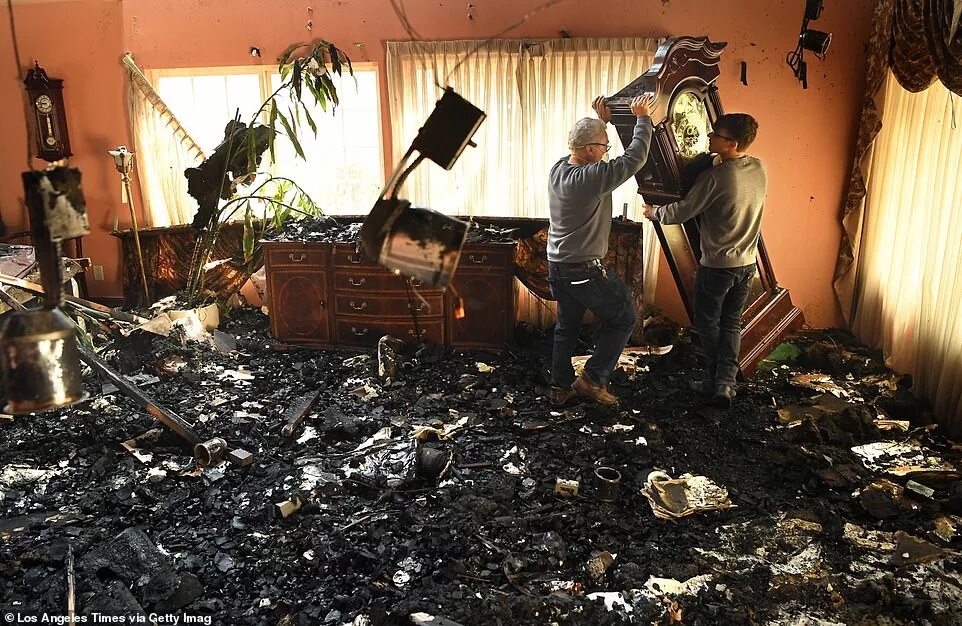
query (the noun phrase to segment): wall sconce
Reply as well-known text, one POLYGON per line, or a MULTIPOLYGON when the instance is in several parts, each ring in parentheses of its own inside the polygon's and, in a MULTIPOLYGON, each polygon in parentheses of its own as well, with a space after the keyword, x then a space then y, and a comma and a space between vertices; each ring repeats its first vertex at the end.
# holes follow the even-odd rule
POLYGON ((787 54, 787 64, 792 68, 794 76, 802 83, 803 89, 807 89, 807 66, 804 60, 804 51, 807 50, 813 53, 820 59, 824 59, 830 46, 832 34, 808 28, 809 21, 818 19, 823 9, 823 0, 806 0, 804 16, 796 49, 787 54))
POLYGON ((252 57, 261 57, 261 52, 259 48, 255 47, 251 46, 249 52, 252 57))

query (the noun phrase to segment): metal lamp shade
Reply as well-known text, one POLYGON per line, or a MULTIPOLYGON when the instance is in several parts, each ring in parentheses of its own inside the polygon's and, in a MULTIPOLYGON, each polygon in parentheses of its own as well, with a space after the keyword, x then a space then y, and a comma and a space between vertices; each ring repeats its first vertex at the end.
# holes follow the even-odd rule
POLYGON ((8 404, 3 411, 12 414, 31 413, 70 404, 85 398, 81 380, 81 368, 74 327, 69 318, 59 309, 43 309, 10 312, 0 332, 0 362, 8 404))
POLYGON ((831 42, 832 34, 817 30, 807 29, 800 34, 801 45, 804 49, 812 52, 821 57, 827 53, 831 42))

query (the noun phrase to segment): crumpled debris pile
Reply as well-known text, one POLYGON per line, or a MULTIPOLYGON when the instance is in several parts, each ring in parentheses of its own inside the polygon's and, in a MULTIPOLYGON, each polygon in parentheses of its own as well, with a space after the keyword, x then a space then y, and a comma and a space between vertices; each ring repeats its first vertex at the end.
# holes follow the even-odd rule
POLYGON ((890 624, 951 623, 962 598, 960 450, 941 436, 901 379, 885 370, 876 355, 833 333, 804 333, 778 349, 726 412, 705 407, 686 385, 698 369, 696 352, 684 336, 667 353, 635 354, 611 379, 624 404, 616 410, 575 401, 559 409, 548 405, 545 365, 551 337, 525 329, 527 341, 496 355, 390 343, 368 353, 295 348, 274 343, 260 311, 234 311, 220 328, 236 340, 228 352, 185 338, 130 332, 102 352, 114 367, 184 418, 204 437, 218 436, 257 455, 254 465, 197 468, 188 448, 119 391, 89 378, 90 401, 61 410, 0 421, 0 611, 63 611, 68 550, 76 556, 79 610, 160 611, 211 618, 211 623, 356 626, 522 624, 772 623, 864 623, 883 615, 890 624), (612 499, 595 471, 602 466, 622 476, 612 499))
MULTIPOLYGON (((274 239, 280 241, 287 241, 333 243, 352 242, 357 241, 362 222, 356 218, 338 218, 330 216, 317 216, 294 220, 286 224, 283 232, 272 235, 274 239)), ((466 243, 510 242, 518 236, 517 229, 500 227, 490 224, 484 224, 472 221, 466 237, 466 243)))
POLYGON ((725 509, 732 506, 727 491, 704 476, 693 476, 686 474, 677 479, 673 479, 662 471, 657 471, 650 473, 641 492, 650 501, 653 513, 659 519, 672 520, 704 512, 725 509))

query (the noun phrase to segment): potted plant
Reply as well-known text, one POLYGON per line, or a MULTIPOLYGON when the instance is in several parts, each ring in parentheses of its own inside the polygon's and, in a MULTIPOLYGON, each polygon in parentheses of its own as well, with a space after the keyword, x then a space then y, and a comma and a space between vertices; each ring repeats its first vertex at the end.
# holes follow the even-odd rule
POLYGON ((332 74, 342 75, 344 70, 354 76, 349 57, 332 43, 320 40, 309 43, 297 43, 288 47, 279 59, 280 86, 266 99, 247 124, 237 116, 226 125, 224 140, 202 164, 184 171, 188 181, 188 193, 198 201, 198 207, 192 225, 198 232, 191 261, 185 294, 189 310, 213 300, 223 302, 233 294, 230 289, 214 294, 207 288, 206 281, 209 270, 222 263, 230 263, 241 270, 242 281, 234 281, 233 293, 263 264, 259 242, 268 231, 281 231, 288 220, 308 216, 321 216, 323 212, 297 183, 283 176, 269 174, 260 170, 263 154, 268 153, 271 164, 275 162, 275 141, 279 135, 287 138, 299 158, 306 159, 296 133, 306 124, 316 136, 317 128, 310 110, 314 105, 331 112, 340 104, 332 74), (244 220, 243 241, 243 259, 211 261, 223 224, 240 218, 244 220), (286 111, 281 110, 278 97, 286 92, 291 104, 286 111))

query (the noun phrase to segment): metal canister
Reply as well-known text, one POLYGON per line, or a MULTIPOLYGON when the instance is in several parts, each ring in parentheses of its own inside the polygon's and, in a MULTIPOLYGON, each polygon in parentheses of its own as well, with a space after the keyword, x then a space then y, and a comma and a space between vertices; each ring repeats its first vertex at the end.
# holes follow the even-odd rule
POLYGON ((620 490, 620 484, 621 474, 616 469, 609 467, 600 467, 595 470, 595 475, 597 479, 597 499, 604 502, 613 502, 618 499, 620 490))
POLYGON ((195 459, 200 466, 204 467, 217 464, 223 459, 227 449, 227 442, 222 438, 216 437, 196 444, 193 450, 195 459))

